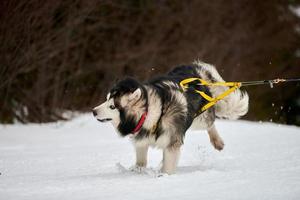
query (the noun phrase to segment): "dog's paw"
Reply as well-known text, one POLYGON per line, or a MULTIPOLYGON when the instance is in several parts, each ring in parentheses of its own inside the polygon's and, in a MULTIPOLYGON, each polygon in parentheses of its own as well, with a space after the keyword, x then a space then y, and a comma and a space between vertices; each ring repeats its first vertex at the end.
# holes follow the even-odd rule
POLYGON ((215 149, 220 151, 223 150, 223 149, 225 145, 223 141, 220 137, 216 137, 218 138, 213 138, 211 139, 211 143, 214 147, 215 149))
POLYGON ((146 169, 146 167, 138 166, 139 165, 135 165, 129 168, 129 170, 133 172, 139 173, 142 174, 140 173, 145 173, 146 169))
POLYGON ((168 177, 169 175, 169 174, 162 172, 157 172, 155 175, 156 178, 168 177))

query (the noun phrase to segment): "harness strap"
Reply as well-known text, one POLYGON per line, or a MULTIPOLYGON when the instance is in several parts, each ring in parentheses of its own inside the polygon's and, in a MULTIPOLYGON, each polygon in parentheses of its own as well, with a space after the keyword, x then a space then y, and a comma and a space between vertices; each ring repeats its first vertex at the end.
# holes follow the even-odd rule
POLYGON ((270 84, 271 89, 272 88, 274 83, 275 84, 283 82, 300 82, 300 78, 288 79, 278 79, 257 81, 239 82, 218 82, 210 83, 202 79, 198 78, 187 78, 182 80, 179 84, 183 90, 184 91, 186 91, 189 87, 189 83, 196 81, 199 81, 199 84, 196 85, 215 86, 225 86, 230 88, 215 98, 211 97, 202 91, 196 90, 195 88, 195 92, 200 94, 202 97, 208 101, 208 103, 201 108, 201 113, 217 103, 219 101, 223 99, 231 93, 233 92, 242 86, 250 86, 255 85, 270 84))
POLYGON ((200 85, 213 86, 228 86, 230 87, 238 85, 239 87, 241 86, 241 82, 218 82, 210 83, 202 79, 198 78, 186 78, 188 79, 184 79, 179 83, 182 88, 184 89, 188 89, 189 85, 188 84, 194 81, 199 81, 200 83, 200 85))
POLYGON ((213 106, 219 101, 223 99, 230 94, 236 90, 241 87, 242 84, 239 82, 220 82, 210 83, 202 79, 198 78, 188 78, 183 80, 179 83, 184 92, 185 91, 189 88, 189 85, 188 84, 195 81, 199 81, 201 83, 197 85, 214 86, 225 86, 230 87, 230 88, 221 94, 216 97, 212 97, 206 94, 205 92, 201 91, 195 89, 195 92, 199 94, 205 99, 209 102, 201 108, 201 112, 203 112, 213 106))

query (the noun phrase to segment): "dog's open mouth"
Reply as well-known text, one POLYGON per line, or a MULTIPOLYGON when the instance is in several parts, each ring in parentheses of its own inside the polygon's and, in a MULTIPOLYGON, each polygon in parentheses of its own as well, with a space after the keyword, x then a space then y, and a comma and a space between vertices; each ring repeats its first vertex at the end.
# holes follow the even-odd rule
POLYGON ((107 122, 113 120, 110 118, 106 118, 104 119, 97 119, 98 121, 103 122, 107 122))

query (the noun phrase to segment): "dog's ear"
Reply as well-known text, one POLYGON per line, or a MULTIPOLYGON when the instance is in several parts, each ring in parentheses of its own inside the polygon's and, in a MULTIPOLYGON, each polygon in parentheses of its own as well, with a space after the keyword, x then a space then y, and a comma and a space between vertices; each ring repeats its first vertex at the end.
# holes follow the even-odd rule
POLYGON ((133 93, 129 95, 129 101, 133 101, 138 100, 141 96, 142 92, 140 88, 137 88, 133 93))
POLYGON ((111 96, 111 93, 109 92, 106 97, 107 102, 110 98, 111 96))

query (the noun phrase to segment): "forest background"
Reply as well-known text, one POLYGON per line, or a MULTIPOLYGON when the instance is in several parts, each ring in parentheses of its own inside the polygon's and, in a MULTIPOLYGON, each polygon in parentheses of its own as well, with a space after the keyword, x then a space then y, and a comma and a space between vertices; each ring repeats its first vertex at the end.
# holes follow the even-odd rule
MULTIPOLYGON (((3 0, 0 4, 0 123, 11 123, 18 121, 25 123, 32 122, 47 122, 63 119, 65 111, 75 111, 86 112, 104 99, 108 90, 116 81, 127 75, 143 80, 168 71, 173 67, 180 64, 187 64, 197 59, 214 64, 226 81, 245 81, 280 78, 300 78, 300 19, 296 12, 300 2, 296 0, 191 0, 187 1, 161 0, 46 0, 42 1, 36 0, 19 1, 15 0, 3 0)), ((300 125, 300 83, 288 83, 275 86, 272 90, 269 86, 255 86, 246 88, 250 97, 250 108, 245 120, 270 121, 300 125)))

